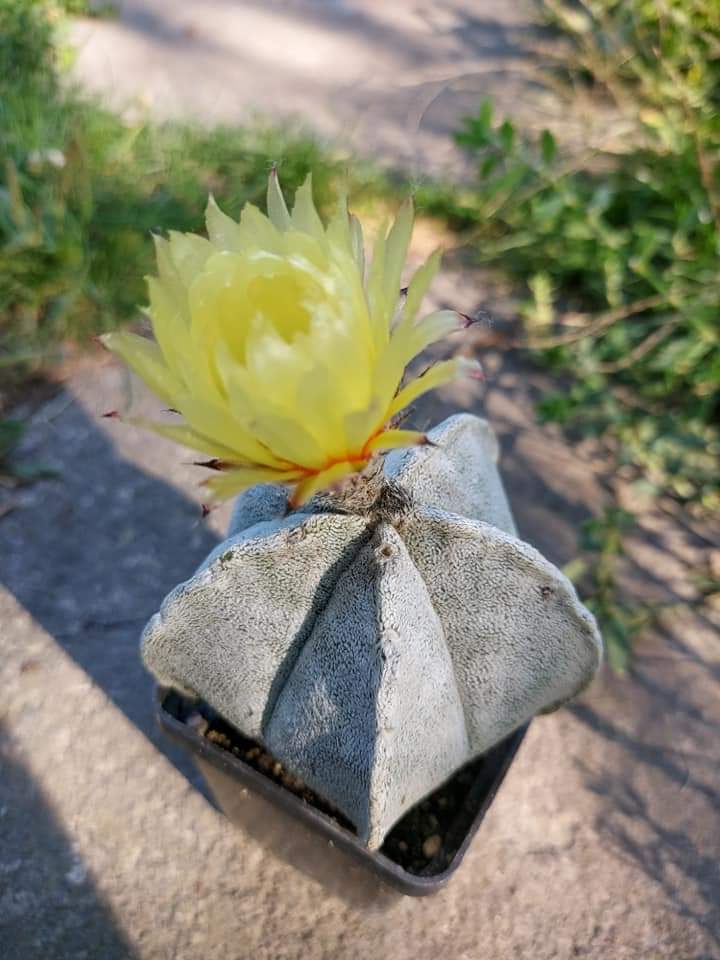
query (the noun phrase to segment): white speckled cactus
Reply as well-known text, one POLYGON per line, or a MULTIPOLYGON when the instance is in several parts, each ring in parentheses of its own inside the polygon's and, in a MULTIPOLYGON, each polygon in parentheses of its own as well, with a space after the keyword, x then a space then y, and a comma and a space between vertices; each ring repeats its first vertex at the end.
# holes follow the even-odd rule
POLYGON ((570 582, 532 547, 518 539, 496 467, 497 445, 488 424, 470 415, 452 416, 428 435, 434 444, 388 454, 378 497, 365 508, 332 497, 316 498, 299 511, 287 513, 285 488, 273 485, 256 486, 238 498, 229 535, 189 581, 174 589, 143 635, 143 660, 161 683, 200 695, 241 732, 259 741, 287 767, 346 816, 371 848, 378 848, 395 821, 466 762, 483 753, 537 713, 571 699, 591 680, 601 658, 601 642, 593 616, 581 605, 570 582))

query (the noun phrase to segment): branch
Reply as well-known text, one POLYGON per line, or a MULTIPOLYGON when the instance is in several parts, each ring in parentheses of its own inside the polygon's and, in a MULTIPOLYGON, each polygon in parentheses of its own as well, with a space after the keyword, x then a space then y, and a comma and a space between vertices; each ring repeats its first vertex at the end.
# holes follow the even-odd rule
POLYGON ((598 364, 596 370, 603 373, 611 373, 626 369, 632 365, 666 338, 676 325, 678 320, 672 318, 651 333, 623 358, 617 361, 598 364))
POLYGON ((615 323, 637 314, 663 305, 667 299, 665 295, 657 294, 633 302, 600 314, 585 327, 580 329, 537 340, 530 339, 511 343, 512 348, 541 349, 570 344, 587 337, 596 335, 606 330, 615 323))

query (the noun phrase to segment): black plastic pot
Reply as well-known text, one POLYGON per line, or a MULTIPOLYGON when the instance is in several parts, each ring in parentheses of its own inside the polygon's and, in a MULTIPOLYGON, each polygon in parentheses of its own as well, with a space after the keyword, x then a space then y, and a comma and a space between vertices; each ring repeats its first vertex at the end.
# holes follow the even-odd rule
POLYGON ((157 688, 157 714, 160 726, 167 735, 191 751, 198 766, 219 806, 228 818, 253 836, 280 858, 307 873, 345 898, 364 906, 389 904, 398 895, 394 891, 413 896, 428 895, 441 889, 459 867, 470 844, 498 790, 528 728, 521 728, 470 767, 472 778, 463 777, 466 794, 447 836, 452 838, 450 862, 431 863, 419 874, 410 872, 380 851, 370 851, 350 830, 227 750, 210 741, 183 720, 187 703, 177 693, 157 688))

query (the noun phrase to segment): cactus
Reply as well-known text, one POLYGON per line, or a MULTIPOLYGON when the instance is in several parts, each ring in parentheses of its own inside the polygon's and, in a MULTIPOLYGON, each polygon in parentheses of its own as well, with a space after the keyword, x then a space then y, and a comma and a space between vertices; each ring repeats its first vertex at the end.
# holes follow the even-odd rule
POLYGON ((192 578, 172 591, 142 634, 143 659, 159 682, 202 697, 239 731, 257 740, 353 823, 360 837, 374 850, 401 816, 474 757, 485 752, 535 715, 563 703, 588 685, 601 659, 601 642, 594 619, 580 603, 570 582, 532 547, 518 539, 496 465, 497 444, 486 421, 464 414, 453 416, 429 433, 430 444, 387 454, 379 476, 359 481, 349 495, 317 495, 299 510, 289 512, 285 488, 267 483, 247 490, 236 501, 228 539, 216 548, 192 578))

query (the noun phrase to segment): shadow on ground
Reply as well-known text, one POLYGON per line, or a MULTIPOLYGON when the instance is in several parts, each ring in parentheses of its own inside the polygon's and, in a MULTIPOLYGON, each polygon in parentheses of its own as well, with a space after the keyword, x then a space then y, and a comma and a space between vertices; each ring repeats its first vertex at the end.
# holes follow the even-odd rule
POLYGON ((611 684, 608 703, 582 702, 569 707, 575 718, 607 743, 607 751, 576 761, 587 786, 601 801, 594 828, 618 854, 661 888, 675 912, 696 925, 720 948, 720 873, 717 856, 718 805, 717 760, 711 747, 720 737, 720 724, 710 710, 717 693, 717 664, 677 636, 678 631, 704 628, 700 620, 689 615, 683 624, 673 623, 660 626, 639 651, 630 675, 631 685, 611 684), (632 709, 628 708, 628 693, 632 694, 632 709))
MULTIPOLYGON (((81 403, 70 391, 52 402, 53 410, 33 425, 36 457, 59 467, 61 479, 29 487, 19 508, 1 518, 0 581, 135 725, 204 795, 208 796, 190 760, 160 737, 155 725, 151 681, 139 661, 138 640, 142 626, 174 584, 187 578, 220 538, 200 521, 198 504, 177 488, 187 480, 175 472, 178 452, 119 425, 116 435, 121 454, 107 434, 117 428, 86 413, 118 396, 114 369, 99 367, 80 386, 81 403)), ((711 705, 717 698, 718 667, 711 626, 695 616, 686 626, 674 622, 648 636, 629 680, 602 684, 572 710, 575 720, 594 734, 578 766, 586 786, 599 801, 593 829, 621 859, 662 890, 670 910, 703 932, 707 941, 720 945, 720 881, 717 870, 717 745, 720 726, 711 705)), ((475 407, 491 417, 501 436, 503 471, 522 535, 561 565, 573 555, 578 523, 592 512, 598 486, 585 465, 556 438, 536 428, 527 414, 527 373, 503 359, 494 368, 490 388, 475 407)), ((418 419, 435 422, 459 407, 455 397, 419 409, 418 419)), ((61 849, 48 868, 63 873, 65 852, 61 849)))
POLYGON ((112 960, 134 960, 137 955, 118 928, 111 910, 95 887, 93 881, 33 779, 13 750, 12 743, 0 723, 0 851, 14 850, 11 861, 0 854, 0 935, 5 960, 44 960, 49 956, 112 960))
MULTIPOLYGON (((120 457, 108 438, 71 394, 62 394, 52 402, 62 412, 42 428, 45 434, 40 456, 60 470, 57 480, 40 483, 27 491, 25 504, 0 520, 4 548, 0 557, 0 580, 34 618, 144 734, 203 792, 202 782, 188 758, 162 738, 155 724, 152 681, 139 659, 139 638, 142 628, 171 587, 188 577, 219 540, 201 521, 198 505, 174 488, 120 457)), ((152 437, 144 440, 152 447, 152 437)))
MULTIPOLYGON (((295 29, 312 26, 324 32, 352 36, 374 48, 385 50, 404 64, 422 65, 428 58, 428 39, 441 40, 444 35, 451 44, 457 59, 506 58, 524 60, 533 56, 532 43, 540 33, 539 27, 525 23, 509 25, 502 20, 497 4, 490 4, 489 15, 481 16, 471 12, 460 2, 443 17, 429 7, 412 10, 412 16, 427 28, 427 32, 404 28, 370 9, 339 2, 331 3, 308 0, 274 3, 262 0, 215 0, 217 10, 225 7, 240 20, 242 11, 257 11, 289 22, 295 29)), ((154 38, 165 44, 186 49, 199 45, 220 54, 227 49, 227 37, 212 37, 201 22, 195 23, 190 5, 179 18, 175 0, 156 0, 152 3, 125 0, 121 8, 121 22, 126 28, 154 38)))

